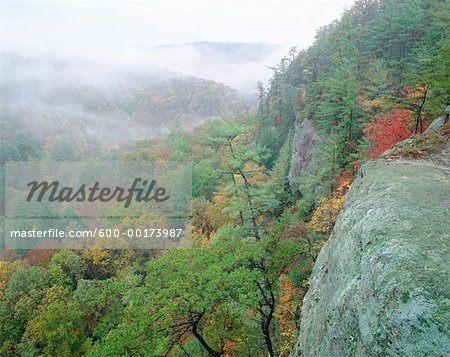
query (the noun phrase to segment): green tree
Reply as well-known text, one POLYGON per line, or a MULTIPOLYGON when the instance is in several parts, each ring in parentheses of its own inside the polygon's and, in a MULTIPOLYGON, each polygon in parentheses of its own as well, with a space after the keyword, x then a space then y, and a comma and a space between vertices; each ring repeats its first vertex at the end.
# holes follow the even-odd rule
POLYGON ((82 258, 78 255, 70 251, 66 250, 58 253, 53 256, 48 266, 49 275, 53 283, 62 285, 70 287, 74 289, 77 285, 78 280, 83 276, 85 268, 83 264, 82 258))
POLYGON ((89 341, 86 340, 85 324, 83 318, 83 312, 78 305, 70 301, 55 301, 44 307, 42 309, 31 322, 27 332, 36 345, 42 346, 42 351, 45 356, 80 356, 89 345, 89 341))

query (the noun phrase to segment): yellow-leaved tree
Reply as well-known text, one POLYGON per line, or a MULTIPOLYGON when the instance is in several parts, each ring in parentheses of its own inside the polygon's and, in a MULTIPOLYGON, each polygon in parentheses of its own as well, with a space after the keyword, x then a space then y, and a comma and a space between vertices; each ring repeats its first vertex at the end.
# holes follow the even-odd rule
POLYGON ((336 190, 332 193, 330 197, 324 197, 320 199, 318 206, 313 213, 308 225, 309 230, 315 233, 321 234, 326 236, 330 235, 334 227, 336 220, 345 200, 346 194, 351 184, 351 180, 347 180, 340 183, 336 190))

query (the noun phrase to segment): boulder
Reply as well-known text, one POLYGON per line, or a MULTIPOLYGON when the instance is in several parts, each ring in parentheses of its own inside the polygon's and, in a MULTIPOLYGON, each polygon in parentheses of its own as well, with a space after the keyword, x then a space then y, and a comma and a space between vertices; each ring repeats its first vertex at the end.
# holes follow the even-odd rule
POLYGON ((304 299, 299 339, 290 356, 450 356, 450 146, 447 142, 446 150, 425 159, 383 158, 366 164, 350 189, 332 235, 321 251, 313 269, 310 288, 304 299))

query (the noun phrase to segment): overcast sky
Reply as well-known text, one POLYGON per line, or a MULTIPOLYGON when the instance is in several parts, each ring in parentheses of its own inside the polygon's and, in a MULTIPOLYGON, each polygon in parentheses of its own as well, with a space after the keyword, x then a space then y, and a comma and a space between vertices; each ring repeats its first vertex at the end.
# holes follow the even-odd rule
MULTIPOLYGON (((351 6, 354 0, 326 0, 306 1, 298 0, 289 2, 277 1, 180 1, 176 2, 164 1, 120 2, 115 1, 29 2, 0 2, 0 49, 27 55, 48 55, 63 58, 68 56, 88 60, 79 62, 83 67, 89 62, 90 70, 83 68, 84 77, 95 78, 111 76, 107 70, 121 67, 152 71, 159 68, 219 81, 243 92, 253 93, 256 80, 267 81, 272 73, 266 68, 278 63, 291 47, 305 48, 311 44, 318 28, 340 17, 343 11, 351 6), (210 63, 196 52, 185 48, 176 48, 173 52, 149 49, 157 45, 190 43, 197 41, 226 42, 264 42, 282 45, 274 52, 256 62, 238 63, 210 63)), ((42 76, 50 76, 40 68, 33 73, 42 76)), ((72 66, 69 75, 81 75, 72 66)), ((22 69, 15 72, 23 73, 22 69)))
POLYGON ((54 52, 61 53, 70 52, 78 54, 82 51, 116 51, 124 48, 199 41, 236 42, 269 42, 292 46, 305 47, 313 42, 315 31, 320 27, 339 17, 345 7, 351 6, 352 0, 318 1, 297 1, 288 2, 276 1, 230 1, 222 2, 216 1, 148 2, 16 2, 0 2, 0 48, 23 52, 54 52))

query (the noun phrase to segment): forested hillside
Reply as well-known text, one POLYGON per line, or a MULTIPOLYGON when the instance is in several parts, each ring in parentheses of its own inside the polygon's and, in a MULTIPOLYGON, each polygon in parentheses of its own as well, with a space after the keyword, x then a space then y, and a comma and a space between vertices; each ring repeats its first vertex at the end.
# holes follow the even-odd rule
MULTIPOLYGON (((380 155, 396 143, 410 137, 417 139, 408 155, 426 155, 435 150, 446 131, 434 137, 434 145, 420 146, 422 133, 434 118, 444 115, 446 106, 450 104, 450 17, 450 4, 444 0, 358 0, 340 19, 318 31, 314 44, 305 50, 292 49, 274 70, 268 89, 258 82, 257 95, 258 104, 256 112, 208 122, 188 132, 178 128, 163 136, 136 141, 126 153, 106 149, 97 153, 95 157, 125 160, 184 160, 193 162, 193 245, 192 249, 163 251, 115 250, 53 250, 51 245, 28 251, 4 251, 0 267, 0 356, 55 356, 127 356, 138 355, 161 356, 287 356, 296 342, 303 297, 308 289, 311 270, 320 249, 331 233, 347 192, 361 164, 380 155), (308 160, 316 160, 315 169, 305 178, 289 180, 293 141, 305 120, 311 121, 318 138, 308 160)), ((30 159, 46 157, 57 159, 81 159, 91 155, 86 147, 74 157, 60 156, 74 152, 65 140, 50 148, 19 132, 13 144, 2 144, 2 150, 14 153, 13 159, 30 159)), ((155 89, 149 102, 130 99, 124 94, 113 100, 136 113, 153 105, 155 89)), ((175 81, 166 89, 172 93, 171 99, 185 109, 181 95, 183 82, 175 81)), ((203 90, 210 91, 211 85, 199 89, 198 101, 211 103, 203 90)), ((217 100, 226 100, 219 94, 211 99, 212 111, 216 111, 217 100)), ((101 104, 94 99, 93 107, 101 104)))
POLYGON ((44 57, 27 57, 9 53, 0 53, 0 69, 2 73, 2 79, 0 83, 0 115, 2 119, 0 126, 0 137, 6 142, 11 142, 17 131, 27 134, 30 138, 44 145, 51 145, 52 141, 63 140, 77 146, 77 142, 82 144, 107 148, 115 144, 123 144, 147 136, 156 136, 176 128, 190 129, 209 120, 224 117, 230 117, 247 112, 252 106, 252 102, 234 89, 215 81, 176 73, 157 67, 145 70, 109 67, 67 58, 49 60, 44 57))

